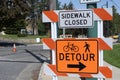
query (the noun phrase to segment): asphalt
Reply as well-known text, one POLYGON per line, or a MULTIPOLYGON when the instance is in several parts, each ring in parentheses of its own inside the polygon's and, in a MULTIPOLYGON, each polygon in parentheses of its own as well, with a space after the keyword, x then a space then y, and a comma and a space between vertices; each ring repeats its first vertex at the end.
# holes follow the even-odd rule
MULTIPOLYGON (((33 80, 33 71, 37 69, 40 70, 37 68, 41 68, 39 67, 43 64, 42 63, 36 64, 37 63, 32 63, 28 65, 26 65, 28 66, 23 69, 25 70, 22 70, 20 74, 17 76, 16 80, 33 80)), ((12 52, 13 44, 8 44, 6 44, 10 46, 8 46, 0 47, 0 52, 3 52, 1 53, 0 54, 0 58, 11 55, 14 55, 16 53, 12 52)), ((19 47, 21 50, 19 50, 20 52, 22 49, 22 46, 23 48, 27 46, 27 48, 28 46, 31 50, 32 46, 41 46, 41 44, 29 44, 25 45, 16 45, 17 50, 19 47)), ((44 53, 44 50, 43 52, 42 50, 43 54, 42 52, 40 56, 42 58, 40 59, 46 60, 46 57, 48 61, 50 58, 49 57, 51 56, 45 54, 48 54, 49 53, 44 53), (45 55, 46 55, 45 57, 44 55, 45 55)), ((36 50, 36 49, 35 48, 35 50, 36 50)), ((17 51, 17 52, 18 52, 19 51, 17 51)), ((40 52, 39 51, 39 53, 40 53, 40 52)))
POLYGON ((38 68, 39 68, 41 64, 37 64, 34 63, 30 64, 19 74, 19 76, 15 79, 18 80, 33 80, 33 73, 32 72, 38 68))

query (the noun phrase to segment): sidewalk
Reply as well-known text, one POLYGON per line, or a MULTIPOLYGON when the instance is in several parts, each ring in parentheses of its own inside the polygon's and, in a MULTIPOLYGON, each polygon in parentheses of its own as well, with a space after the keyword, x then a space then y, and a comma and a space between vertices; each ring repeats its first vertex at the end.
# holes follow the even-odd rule
POLYGON ((104 79, 107 80, 120 80, 120 68, 118 68, 109 64, 106 62, 104 62, 104 65, 107 66, 111 66, 112 67, 112 71, 113 77, 112 79, 104 79))

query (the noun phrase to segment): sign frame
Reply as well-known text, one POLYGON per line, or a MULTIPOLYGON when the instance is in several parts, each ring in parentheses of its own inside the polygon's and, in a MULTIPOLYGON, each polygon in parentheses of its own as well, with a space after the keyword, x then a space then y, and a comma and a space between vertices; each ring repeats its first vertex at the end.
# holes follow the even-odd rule
MULTIPOLYGON (((56 40, 56 67, 57 71, 61 73, 82 73, 93 74, 97 74, 99 71, 99 49, 98 48, 99 48, 98 44, 98 40, 96 39, 72 39, 66 40, 68 39, 62 39, 64 40, 58 39, 60 40, 56 40), (96 43, 97 47, 97 53, 96 56, 97 54, 96 59, 97 59, 95 63, 98 63, 94 65, 96 65, 96 69, 95 67, 96 71, 94 72, 95 71, 91 72, 79 71, 74 72, 76 71, 71 71, 72 69, 70 68, 78 68, 78 66, 82 66, 78 69, 81 70, 85 68, 87 66, 81 63, 83 62, 79 61, 77 65, 75 61, 75 64, 67 64, 67 68, 68 66, 70 71, 66 70, 67 71, 63 71, 57 68, 59 68, 59 65, 62 65, 58 62, 60 62, 58 59, 58 54, 61 55, 58 53, 58 49, 57 48, 58 48, 57 43, 59 41, 67 41, 65 42, 74 41, 96 41, 97 45, 96 43)), ((65 63, 61 66, 66 65, 66 63, 65 63)))
MULTIPOLYGON (((59 28, 93 28, 93 25, 94 25, 94 13, 93 10, 90 9, 85 9, 85 10, 66 10, 66 11, 61 11, 58 14, 59 15, 59 20, 58 21, 59 28), (89 21, 91 21, 91 22, 88 22, 90 25, 87 25, 87 26, 86 25, 73 25, 73 24, 71 24, 72 22, 70 23, 70 22, 66 22, 69 23, 69 25, 64 25, 62 24, 64 20, 63 19, 61 19, 61 15, 62 15, 62 13, 66 13, 66 14, 68 13, 72 15, 73 13, 76 13, 77 14, 77 13, 84 13, 84 12, 89 12, 91 17, 90 17, 90 20, 89 21)), ((84 19, 85 20, 86 19, 87 22, 87 18, 79 18, 79 20, 81 20, 79 23, 80 24, 80 22, 82 22, 82 19, 84 19)), ((74 20, 75 21, 75 18, 73 19, 70 18, 70 19, 65 19, 71 21, 71 20, 74 20)), ((76 20, 76 24, 78 23, 77 20, 76 20)), ((84 14, 83 14, 84 15, 84 14)), ((87 15, 87 14, 86 15, 87 15)), ((72 16, 71 16, 72 17, 72 16)), ((77 18, 76 19, 77 19, 77 18)))
POLYGON ((100 2, 102 0, 92 0, 86 1, 80 0, 80 3, 83 4, 94 3, 100 2))

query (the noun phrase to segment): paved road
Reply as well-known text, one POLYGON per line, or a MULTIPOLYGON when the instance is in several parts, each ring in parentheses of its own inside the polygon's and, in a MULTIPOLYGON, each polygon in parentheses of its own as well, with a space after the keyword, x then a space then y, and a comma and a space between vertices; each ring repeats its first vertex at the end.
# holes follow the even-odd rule
POLYGON ((20 46, 18 47, 17 45, 17 51, 16 53, 12 52, 12 47, 6 47, 0 48, 0 80, 31 80, 32 72, 32 71, 41 66, 41 65, 44 61, 48 61, 49 55, 48 56, 49 52, 50 51, 45 52, 47 51, 42 50, 42 46, 40 45, 33 45, 31 46, 20 46), (46 54, 43 54, 44 53, 46 54))

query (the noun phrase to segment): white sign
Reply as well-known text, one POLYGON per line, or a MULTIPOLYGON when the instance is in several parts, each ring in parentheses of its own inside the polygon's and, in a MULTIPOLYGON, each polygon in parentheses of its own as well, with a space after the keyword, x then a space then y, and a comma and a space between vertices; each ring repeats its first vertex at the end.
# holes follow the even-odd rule
POLYGON ((80 0, 80 3, 95 3, 101 1, 99 0, 80 0))
POLYGON ((77 10, 75 11, 63 11, 59 12, 59 27, 62 28, 89 28, 93 27, 93 11, 91 10, 77 10))

